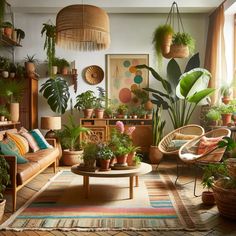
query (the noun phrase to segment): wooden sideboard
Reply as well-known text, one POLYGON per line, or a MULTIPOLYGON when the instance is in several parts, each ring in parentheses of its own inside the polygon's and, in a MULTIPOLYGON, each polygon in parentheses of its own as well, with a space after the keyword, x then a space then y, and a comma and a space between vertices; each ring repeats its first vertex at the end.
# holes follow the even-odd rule
POLYGON ((152 120, 150 119, 100 119, 94 118, 90 119, 82 118, 80 120, 80 124, 84 127, 88 127, 91 131, 89 135, 85 134, 81 134, 81 140, 83 140, 95 142, 100 142, 109 140, 110 134, 112 129, 115 128, 115 125, 117 121, 122 121, 124 124, 126 129, 127 128, 133 126, 137 127, 136 128, 132 134, 132 136, 133 142, 135 146, 139 146, 141 148, 142 152, 148 152, 149 148, 152 143, 152 120))

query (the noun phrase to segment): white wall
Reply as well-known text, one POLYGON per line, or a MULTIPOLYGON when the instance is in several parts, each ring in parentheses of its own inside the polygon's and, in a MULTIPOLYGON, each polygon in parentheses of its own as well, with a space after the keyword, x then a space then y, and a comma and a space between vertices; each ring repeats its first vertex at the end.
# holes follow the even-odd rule
MULTIPOLYGON (((85 52, 67 51, 57 48, 56 51, 56 56, 60 57, 64 57, 70 61, 76 60, 76 67, 78 70, 78 90, 77 94, 87 90, 88 89, 96 91, 96 86, 87 85, 82 78, 81 73, 84 68, 90 65, 99 65, 105 72, 105 54, 134 53, 148 53, 150 56, 150 64, 152 67, 156 67, 155 59, 152 44, 152 35, 155 28, 160 24, 164 24, 166 20, 166 14, 110 14, 111 45, 108 50, 99 52, 85 52)), ((22 43, 23 48, 16 48, 16 61, 21 61, 27 54, 31 55, 36 53, 36 57, 42 62, 46 59, 46 53, 43 49, 44 38, 41 37, 40 33, 43 23, 47 23, 50 20, 55 23, 55 15, 41 14, 25 14, 17 13, 15 16, 15 26, 21 28, 25 31, 26 36, 22 43)), ((185 31, 191 34, 196 39, 196 52, 200 52, 202 66, 204 62, 205 43, 206 41, 208 18, 206 14, 183 14, 182 18, 185 29, 185 31)), ((47 104, 45 99, 39 94, 39 117, 47 115, 54 115, 47 104)), ((40 73, 39 86, 46 81, 45 74, 46 64, 43 70, 41 64, 38 68, 38 72, 40 73)), ((158 86, 150 74, 149 83, 151 87, 158 86)), ((71 87, 71 95, 74 101, 76 96, 73 91, 73 87, 71 87)), ((164 60, 163 67, 163 72, 166 72, 166 64, 167 60, 164 60)), ((98 85, 101 86, 105 86, 105 79, 98 85)), ((184 65, 186 61, 183 59, 179 62, 184 65)), ((199 122, 198 115, 196 115, 196 122, 199 122)))

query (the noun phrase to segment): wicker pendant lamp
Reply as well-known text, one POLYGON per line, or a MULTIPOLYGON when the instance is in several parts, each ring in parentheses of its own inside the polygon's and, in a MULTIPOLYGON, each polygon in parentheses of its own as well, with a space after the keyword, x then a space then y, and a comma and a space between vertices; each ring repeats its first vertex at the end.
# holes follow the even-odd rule
POLYGON ((106 12, 102 9, 95 6, 89 5, 71 5, 66 7, 59 11, 56 18, 56 42, 58 46, 66 49, 70 49, 82 51, 90 51, 103 50, 108 48, 110 44, 110 35, 109 18, 106 12))

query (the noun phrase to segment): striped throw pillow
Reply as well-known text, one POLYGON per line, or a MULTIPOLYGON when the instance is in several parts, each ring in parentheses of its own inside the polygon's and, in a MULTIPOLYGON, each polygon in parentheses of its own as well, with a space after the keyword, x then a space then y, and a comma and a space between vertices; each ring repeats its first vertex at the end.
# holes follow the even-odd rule
POLYGON ((42 134, 39 129, 35 129, 31 131, 30 130, 30 134, 33 136, 39 147, 41 149, 53 148, 46 140, 42 134))
POLYGON ((19 132, 20 136, 21 135, 27 140, 29 145, 33 152, 35 152, 39 150, 40 150, 40 149, 37 143, 33 137, 25 128, 21 127, 20 131, 19 132))
POLYGON ((25 155, 28 151, 29 153, 29 145, 27 140, 22 136, 18 134, 6 132, 7 137, 13 141, 16 145, 18 149, 20 154, 23 155, 25 155))

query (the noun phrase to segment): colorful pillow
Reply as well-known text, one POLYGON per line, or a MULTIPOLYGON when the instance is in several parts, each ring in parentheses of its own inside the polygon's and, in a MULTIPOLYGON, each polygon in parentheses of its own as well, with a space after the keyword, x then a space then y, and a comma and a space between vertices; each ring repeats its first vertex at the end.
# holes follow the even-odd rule
POLYGON ((29 153, 29 145, 27 140, 22 136, 18 134, 6 132, 7 137, 13 141, 16 145, 18 149, 20 154, 23 155, 25 155, 28 151, 29 153))
POLYGON ((208 138, 204 136, 204 137, 201 138, 199 144, 197 154, 200 155, 211 151, 216 148, 219 141, 222 140, 223 136, 220 137, 208 138))
POLYGON ((17 164, 23 164, 28 162, 28 160, 23 157, 19 154, 18 149, 13 141, 9 139, 5 139, 2 141, 0 141, 0 153, 3 155, 16 156, 17 158, 17 164))
POLYGON ((192 135, 177 133, 175 133, 173 139, 176 140, 190 140, 195 138, 199 136, 197 135, 192 135))
POLYGON ((35 152, 39 150, 40 150, 40 149, 37 143, 33 137, 25 128, 21 127, 20 131, 19 132, 20 136, 21 135, 27 140, 29 145, 33 152, 35 152))
POLYGON ((168 146, 167 149, 167 151, 174 151, 180 149, 181 146, 185 144, 185 143, 189 141, 190 140, 171 140, 171 141, 168 146))
POLYGON ((54 148, 46 141, 46 140, 42 134, 39 130, 40 129, 35 129, 31 131, 30 130, 30 135, 31 133, 37 143, 40 149, 54 148))

